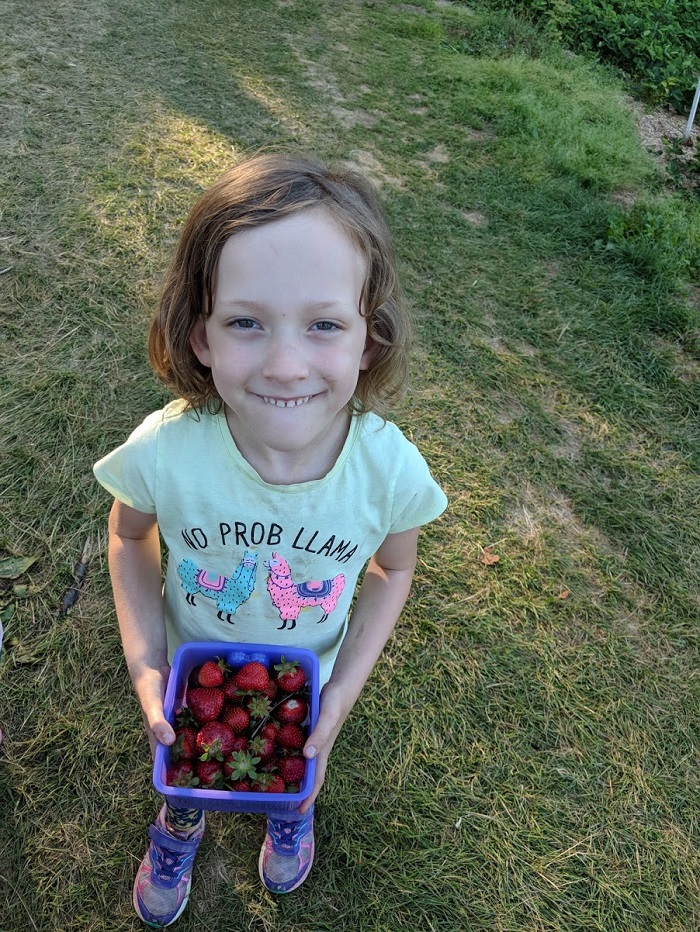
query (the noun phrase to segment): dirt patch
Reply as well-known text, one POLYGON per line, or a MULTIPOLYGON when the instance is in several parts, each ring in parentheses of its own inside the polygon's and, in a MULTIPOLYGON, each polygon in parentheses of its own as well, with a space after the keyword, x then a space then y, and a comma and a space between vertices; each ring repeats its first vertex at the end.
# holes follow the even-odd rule
POLYGON ((450 161, 450 156, 442 142, 433 148, 425 157, 430 161, 445 164, 450 161))
MULTIPOLYGON (((684 137, 687 121, 687 117, 667 108, 647 111, 641 103, 630 99, 629 105, 634 115, 642 143, 648 150, 654 154, 662 165, 666 166, 668 161, 664 148, 664 139, 679 139, 684 137)), ((697 154, 698 127, 697 122, 689 140, 689 145, 682 146, 682 151, 677 157, 685 161, 691 161, 697 154)))
POLYGON ((392 175, 386 171, 379 160, 371 153, 366 150, 355 149, 350 152, 350 159, 346 160, 346 164, 361 171, 366 174, 380 187, 384 185, 388 185, 403 190, 405 186, 402 180, 392 175))
POLYGON ((495 138, 495 134, 486 130, 468 129, 465 134, 465 141, 470 142, 485 142, 495 138))
POLYGON ((360 125, 369 128, 375 125, 380 117, 370 114, 363 110, 349 110, 342 107, 336 106, 331 108, 331 113, 344 127, 349 128, 360 125))
POLYGON ((487 225, 488 221, 487 217, 483 213, 476 211, 460 211, 461 216, 470 224, 476 227, 483 227, 487 225))

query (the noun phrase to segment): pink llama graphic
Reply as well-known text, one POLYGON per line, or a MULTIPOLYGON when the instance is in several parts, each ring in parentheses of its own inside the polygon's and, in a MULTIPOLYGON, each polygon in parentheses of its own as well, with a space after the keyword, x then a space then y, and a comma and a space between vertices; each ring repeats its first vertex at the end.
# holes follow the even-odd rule
POLYGON ((342 573, 331 579, 298 583, 293 581, 289 565, 277 552, 273 552, 271 558, 265 561, 265 566, 269 571, 267 582, 267 589, 283 623, 277 630, 287 629, 287 622, 291 621, 290 631, 296 626, 296 621, 302 608, 321 606, 324 614, 317 623, 325 622, 330 612, 334 610, 345 585, 345 577, 342 573))

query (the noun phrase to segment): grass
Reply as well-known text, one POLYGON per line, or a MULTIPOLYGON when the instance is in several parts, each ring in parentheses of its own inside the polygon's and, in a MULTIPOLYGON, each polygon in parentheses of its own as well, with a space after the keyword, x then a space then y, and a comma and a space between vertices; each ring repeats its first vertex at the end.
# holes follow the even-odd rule
POLYGON ((677 191, 641 146, 622 86, 610 72, 561 51, 526 23, 452 3, 191 0, 187 3, 36 0, 29 19, 15 1, 0 7, 6 75, 2 235, 3 355, 0 415, 3 440, 2 553, 39 557, 2 597, 8 647, 1 665, 0 929, 84 932, 138 929, 129 891, 155 809, 145 742, 120 651, 105 562, 106 497, 92 479, 91 464, 165 399, 144 362, 144 327, 182 217, 195 196, 241 152, 283 147, 356 163, 378 180, 390 215, 418 331, 412 392, 395 418, 421 447, 451 500, 447 515, 424 533, 414 589, 400 626, 338 741, 319 811, 319 866, 299 894, 275 900, 256 881, 261 822, 253 816, 214 816, 195 871, 193 899, 178 928, 239 928, 258 932, 462 930, 510 932, 684 932, 700 925, 698 834, 698 503, 698 291, 691 283, 700 220, 697 203, 677 191), (56 611, 88 535, 96 549, 83 593, 69 617, 56 611), (488 545, 501 559, 491 567, 479 560, 488 545))

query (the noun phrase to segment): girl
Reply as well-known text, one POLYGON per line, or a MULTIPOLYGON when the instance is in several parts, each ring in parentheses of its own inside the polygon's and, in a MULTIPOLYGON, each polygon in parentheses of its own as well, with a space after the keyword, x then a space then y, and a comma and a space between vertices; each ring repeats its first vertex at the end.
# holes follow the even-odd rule
MULTIPOLYGON (((304 882, 313 862, 313 803, 323 783, 330 751, 397 621, 412 584, 419 528, 441 514, 447 501, 417 449, 381 414, 405 386, 410 323, 400 298, 391 239, 376 194, 367 181, 351 171, 333 173, 308 160, 265 154, 239 163, 202 196, 186 221, 150 334, 149 353, 155 372, 180 398, 146 418, 123 445, 95 464, 95 477, 115 498, 109 521, 109 562, 124 653, 151 743, 173 744, 175 736, 162 711, 171 655, 183 640, 234 640, 309 647, 320 656, 322 692, 319 720, 302 752, 317 761, 315 786, 296 814, 270 812, 258 867, 263 884, 274 893, 290 892, 304 882), (203 580, 231 576, 242 563, 247 569, 250 593, 234 609, 217 610, 216 590, 203 587, 194 595, 184 587, 192 570, 203 580), (270 578, 278 572, 295 580, 294 592, 317 591, 303 583, 327 580, 331 598, 323 607, 279 600, 270 578), (159 532, 169 552, 163 589, 159 532), (358 576, 366 568, 351 617, 349 611, 358 576)), ((164 806, 150 830, 150 845, 136 876, 133 904, 142 920, 156 927, 168 926, 182 913, 188 899, 193 859, 204 831, 204 813, 164 806)))

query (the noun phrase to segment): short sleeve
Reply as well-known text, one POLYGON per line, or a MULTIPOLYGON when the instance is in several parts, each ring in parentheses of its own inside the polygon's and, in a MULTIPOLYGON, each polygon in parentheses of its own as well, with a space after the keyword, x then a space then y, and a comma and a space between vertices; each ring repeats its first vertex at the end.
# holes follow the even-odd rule
POLYGON ((157 411, 150 415, 129 437, 123 444, 98 461, 93 468, 94 475, 99 483, 118 500, 139 511, 150 514, 156 514, 156 471, 159 429, 163 418, 163 411, 157 411))
POLYGON ((402 451, 401 466, 397 473, 393 498, 390 533, 399 533, 432 522, 444 511, 447 505, 447 497, 432 476, 427 463, 416 447, 404 438, 404 447, 402 451))

